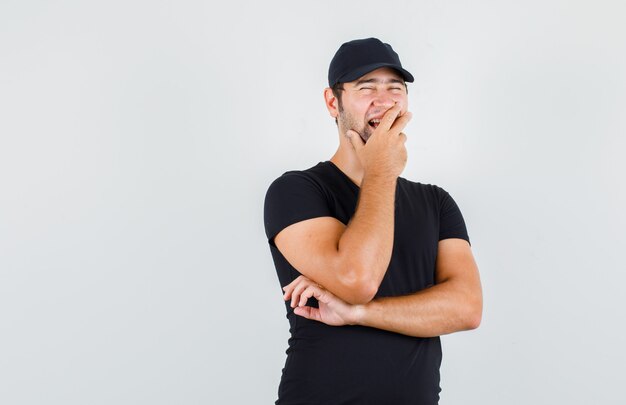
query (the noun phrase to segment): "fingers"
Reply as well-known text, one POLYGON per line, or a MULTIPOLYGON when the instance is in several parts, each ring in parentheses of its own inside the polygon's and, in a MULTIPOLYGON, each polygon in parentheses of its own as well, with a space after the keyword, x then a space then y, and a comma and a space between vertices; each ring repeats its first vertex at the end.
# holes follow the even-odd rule
POLYGON ((289 284, 284 287, 283 288, 284 294, 283 298, 286 300, 290 299, 293 294, 294 290, 300 286, 303 286, 300 288, 302 288, 306 287, 306 283, 311 281, 309 279, 302 275, 301 275, 295 279, 289 284), (304 283, 304 286, 301 285, 304 283))
POLYGON ((301 276, 295 279, 290 283, 282 288, 284 292, 284 299, 287 300, 290 298, 293 290, 299 283, 301 280, 301 276))
MULTIPOLYGON (((313 286, 309 286, 305 289, 304 289, 302 293, 300 294, 297 306, 301 307, 306 305, 306 303, 310 297, 314 296, 314 291, 315 287, 313 286)), ((292 307, 296 307, 293 304, 293 300, 292 302, 292 307)))
MULTIPOLYGON (((309 298, 314 297, 319 300, 321 300, 324 293, 324 290, 319 286, 315 284, 309 284, 306 288, 302 290, 297 303, 297 307, 302 307, 306 306, 306 304, 309 298)), ((292 300, 292 307, 296 307, 296 305, 293 305, 294 300, 292 300)))
POLYGON ((356 151, 358 151, 363 148, 365 144, 361 137, 357 132, 352 130, 348 130, 346 134, 351 144, 356 151))
POLYGON ((311 296, 305 297, 305 291, 310 287, 310 283, 305 282, 301 282, 293 291, 291 295, 291 307, 301 306, 305 304, 307 299, 311 296), (304 298, 304 303, 301 302, 304 298))
POLYGON ((388 132, 391 127, 394 123, 398 117, 402 107, 400 103, 395 103, 395 105, 388 110, 383 117, 380 123, 376 129, 378 130, 382 128, 382 132, 388 132))
POLYGON ((291 299, 291 307, 293 308, 297 306, 304 306, 309 298, 320 294, 323 289, 323 287, 302 275, 284 287, 283 288, 284 292, 283 299, 286 301, 291 299))
POLYGON ((395 121, 389 130, 390 133, 400 133, 406 126, 411 119, 412 117, 412 113, 407 111, 396 119, 395 121))
POLYGON ((323 322, 320 312, 318 308, 308 307, 298 307, 294 309, 294 313, 305 318, 315 320, 319 322, 323 322))

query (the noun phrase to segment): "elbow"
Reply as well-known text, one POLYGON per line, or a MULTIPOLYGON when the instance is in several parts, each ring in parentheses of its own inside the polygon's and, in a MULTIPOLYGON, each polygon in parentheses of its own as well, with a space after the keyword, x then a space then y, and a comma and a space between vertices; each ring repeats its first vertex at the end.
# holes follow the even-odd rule
POLYGON ((346 302, 353 305, 363 305, 368 303, 373 300, 378 290, 378 286, 373 283, 364 281, 362 282, 356 283, 349 286, 349 291, 347 299, 346 297, 346 302))
POLYGON ((363 305, 368 303, 372 301, 376 294, 377 289, 373 289, 368 286, 364 286, 359 288, 355 289, 353 295, 346 301, 350 304, 355 305, 363 305))
POLYGON ((482 319, 482 299, 477 299, 465 308, 467 308, 466 312, 463 317, 464 321, 464 325, 466 330, 472 330, 476 329, 480 326, 482 319))
POLYGON ((342 283, 346 292, 344 299, 347 303, 354 305, 361 305, 366 304, 372 301, 378 291, 379 285, 380 284, 370 278, 362 276, 361 272, 352 271, 345 274, 342 283))
POLYGON ((482 318, 482 314, 480 312, 478 313, 472 314, 466 318, 466 330, 472 330, 476 329, 480 326, 482 318))

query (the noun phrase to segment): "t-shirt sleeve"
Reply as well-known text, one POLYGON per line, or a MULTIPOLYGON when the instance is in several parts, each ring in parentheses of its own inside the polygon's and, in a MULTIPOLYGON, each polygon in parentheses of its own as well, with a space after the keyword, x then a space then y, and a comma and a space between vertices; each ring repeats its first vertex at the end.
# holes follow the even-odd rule
POLYGON ((274 237, 282 230, 288 226, 301 221, 317 217, 332 216, 329 208, 328 201, 321 186, 305 175, 295 172, 287 172, 277 179, 271 184, 266 194, 264 206, 264 220, 266 236, 270 245, 275 246, 274 237))
POLYGON ((458 206, 452 197, 445 190, 441 189, 440 200, 440 217, 439 240, 451 238, 458 238, 470 241, 463 216, 458 206))

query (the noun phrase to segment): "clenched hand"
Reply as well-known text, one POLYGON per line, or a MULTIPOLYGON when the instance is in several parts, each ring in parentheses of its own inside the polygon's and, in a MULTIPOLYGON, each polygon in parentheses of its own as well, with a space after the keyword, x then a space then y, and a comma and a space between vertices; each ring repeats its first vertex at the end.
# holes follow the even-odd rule
POLYGON ((407 153, 405 145, 407 138, 402 131, 408 123, 412 116, 410 112, 401 113, 401 105, 397 102, 393 107, 388 110, 382 118, 380 123, 366 143, 364 143, 359 134, 353 130, 348 130, 346 134, 352 146, 366 173, 369 172, 376 175, 390 176, 394 178, 399 176, 402 172, 407 162, 407 153))

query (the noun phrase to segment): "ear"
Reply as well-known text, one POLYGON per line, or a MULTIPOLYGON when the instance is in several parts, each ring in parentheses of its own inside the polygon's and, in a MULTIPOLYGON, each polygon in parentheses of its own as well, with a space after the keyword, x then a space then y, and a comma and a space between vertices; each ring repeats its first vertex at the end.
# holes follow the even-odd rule
POLYGON ((328 110, 331 116, 332 117, 336 119, 339 115, 338 102, 337 98, 334 95, 331 88, 329 87, 328 87, 324 89, 324 93, 325 103, 328 110))

